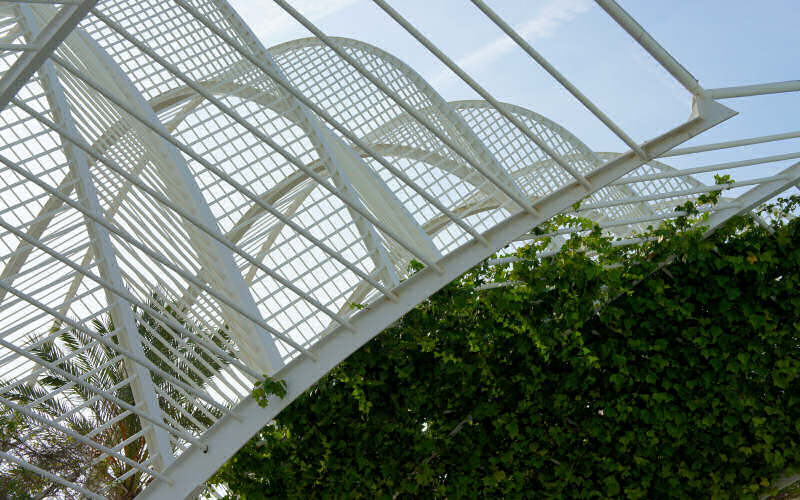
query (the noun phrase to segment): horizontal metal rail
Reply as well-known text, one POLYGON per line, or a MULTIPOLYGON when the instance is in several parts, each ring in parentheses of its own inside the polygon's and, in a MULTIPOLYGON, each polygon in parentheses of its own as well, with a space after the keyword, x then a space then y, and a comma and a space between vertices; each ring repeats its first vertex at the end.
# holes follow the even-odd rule
POLYGON ((762 136, 758 137, 713 143, 705 145, 695 146, 675 149, 660 155, 661 158, 666 157, 677 156, 724 149, 750 145, 764 143, 800 138, 800 131, 762 136))
POLYGON ((668 156, 678 156, 696 153, 702 153, 708 151, 716 151, 720 149, 737 148, 741 146, 749 146, 752 144, 762 144, 766 142, 784 141, 788 139, 795 139, 800 137, 800 131, 795 132, 785 132, 781 134, 763 135, 760 137, 752 137, 748 139, 738 139, 734 141, 717 142, 710 144, 705 144, 701 146, 691 146, 687 148, 680 148, 669 151, 659 157, 664 158, 668 156))
MULTIPOLYGON (((684 211, 670 211, 652 215, 615 220, 604 222, 598 222, 597 225, 602 229, 651 222, 655 222, 678 217, 689 215, 689 213, 684 211)), ((539 234, 526 234, 514 239, 514 241, 528 241, 578 233, 591 231, 591 229, 586 229, 578 227, 570 227, 555 231, 539 234)), ((718 209, 717 207, 701 207, 697 209, 697 213, 704 213, 711 212, 718 209)))
POLYGON ((743 97, 800 91, 800 80, 793 80, 791 81, 777 82, 769 83, 711 89, 706 90, 708 96, 713 99, 722 99, 743 97))
POLYGON ((613 182, 609 185, 622 185, 659 179, 687 176, 702 173, 721 171, 755 165, 775 162, 800 158, 800 153, 788 153, 790 154, 775 155, 745 160, 721 163, 699 167, 666 171, 646 175, 626 177, 613 182))
POLYGON ((717 191, 730 190, 745 186, 762 184, 767 182, 780 181, 785 177, 782 173, 777 175, 768 177, 715 185, 704 185, 693 188, 671 192, 666 192, 618 199, 581 205, 577 212, 583 212, 597 209, 655 200, 662 199, 675 198, 697 194, 702 194, 717 191))

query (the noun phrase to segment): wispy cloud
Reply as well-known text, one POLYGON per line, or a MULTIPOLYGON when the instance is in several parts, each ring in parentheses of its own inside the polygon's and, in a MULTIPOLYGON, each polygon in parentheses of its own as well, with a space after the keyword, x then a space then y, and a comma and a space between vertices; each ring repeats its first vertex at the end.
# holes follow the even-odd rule
MULTIPOLYGON (((539 10, 535 16, 522 24, 514 27, 523 38, 530 42, 535 40, 554 36, 559 26, 570 21, 580 14, 588 10, 592 4, 590 0, 551 0, 539 10)), ((488 67, 497 59, 515 48, 517 43, 504 35, 485 44, 471 53, 456 60, 460 67, 469 73, 475 73, 488 67)), ((444 70, 430 80, 434 87, 438 86, 455 77, 449 70, 444 70)))
MULTIPOLYGON (((242 0, 232 0, 231 3, 237 11, 244 19, 259 39, 268 47, 276 43, 290 39, 294 36, 309 36, 305 30, 300 24, 273 2, 257 2, 242 0)), ((357 3, 362 0, 293 0, 291 5, 309 19, 315 23, 345 8, 357 3)))

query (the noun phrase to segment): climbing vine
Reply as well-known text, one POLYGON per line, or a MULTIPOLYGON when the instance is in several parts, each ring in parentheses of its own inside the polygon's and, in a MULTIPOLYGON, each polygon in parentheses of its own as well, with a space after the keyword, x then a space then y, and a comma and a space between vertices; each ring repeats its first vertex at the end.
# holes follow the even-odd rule
MULTIPOLYGON (((538 257, 551 240, 545 236, 513 252, 515 262, 495 266, 484 262, 437 292, 326 375, 241 449, 213 478, 242 498, 755 498, 768 491, 779 475, 793 473, 800 459, 800 222, 790 217, 800 201, 795 196, 762 209, 768 228, 747 217, 736 217, 705 239, 702 216, 691 202, 679 208, 685 214, 645 233, 641 245, 618 247, 590 220, 560 215, 535 231, 541 236, 569 227, 580 229, 551 257, 538 257)), ((700 203, 714 203, 719 193, 711 193, 700 203)))

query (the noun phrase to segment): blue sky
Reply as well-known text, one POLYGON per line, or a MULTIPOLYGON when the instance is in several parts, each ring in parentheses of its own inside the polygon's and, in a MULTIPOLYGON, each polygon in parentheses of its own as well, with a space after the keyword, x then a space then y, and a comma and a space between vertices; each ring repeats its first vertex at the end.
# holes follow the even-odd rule
MULTIPOLYGON (((686 120, 692 98, 591 0, 487 0, 488 4, 519 31, 540 52, 637 141, 647 140, 686 120)), ((619 2, 707 88, 800 79, 800 4, 795 0, 746 1, 742 0, 624 0, 619 2)), ((596 151, 623 151, 623 144, 473 6, 467 0, 405 0, 391 4, 500 100, 528 107, 562 124, 596 151)), ((356 38, 382 48, 410 64, 448 100, 473 99, 476 95, 369 0, 292 0, 292 4, 330 35, 356 38)), ((800 130, 800 93, 727 100, 722 103, 742 113, 738 116, 687 144, 698 144, 800 130)), ((306 31, 267 0, 232 0, 233 5, 266 46, 309 35, 306 31)), ((668 159, 675 166, 694 166, 759 156, 800 151, 800 139, 668 159)), ((785 162, 736 171, 737 178, 767 175, 789 164, 785 162)))

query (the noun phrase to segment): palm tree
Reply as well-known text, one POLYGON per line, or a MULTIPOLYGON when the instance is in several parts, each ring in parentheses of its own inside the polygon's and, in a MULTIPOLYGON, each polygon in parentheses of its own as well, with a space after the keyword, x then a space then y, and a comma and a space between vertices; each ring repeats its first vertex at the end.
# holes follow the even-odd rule
MULTIPOLYGON (((87 485, 92 482, 84 473, 85 464, 92 460, 91 448, 47 427, 38 427, 27 417, 8 408, 0 416, 0 451, 9 452, 31 464, 51 472, 73 482, 80 482, 87 485)), ((9 500, 37 498, 78 498, 59 485, 48 480, 13 463, 6 462, 0 465, 0 498, 9 500)))
MULTIPOLYGON (((105 489, 105 495, 116 500, 134 498, 151 479, 115 456, 100 457, 99 451, 75 439, 65 439, 64 434, 38 424, 7 407, 0 413, 0 446, 4 451, 13 450, 15 455, 24 457, 30 463, 97 491, 105 489), (12 434, 28 437, 24 440, 8 438, 12 434)), ((3 396, 20 405, 33 405, 33 410, 50 419, 61 418, 63 425, 108 447, 114 447, 142 431, 141 422, 135 414, 128 414, 115 402, 99 398, 80 384, 75 384, 58 372, 45 371, 32 383, 15 387, 3 396)), ((125 364, 114 349, 98 342, 84 331, 69 328, 53 339, 43 342, 31 337, 28 351, 44 362, 56 364, 69 374, 84 378, 91 386, 113 394, 124 403, 135 404, 125 364)), ((202 387, 225 365, 224 359, 210 354, 189 336, 165 326, 147 311, 134 308, 139 335, 144 339, 143 346, 146 358, 164 372, 179 378, 189 377, 195 385, 202 387)), ((153 382, 167 397, 159 395, 159 402, 164 413, 186 430, 198 431, 211 425, 219 414, 219 410, 190 399, 161 375, 153 372, 153 382)), ((30 496, 72 498, 68 491, 20 468, 9 466, 0 470, 0 497, 15 498, 14 489, 27 488, 30 496)), ((227 352, 232 352, 226 331, 217 331, 215 335, 203 335, 194 331, 182 311, 155 291, 150 298, 149 308, 171 317, 192 333, 210 340, 227 352)), ((148 450, 144 437, 140 436, 125 445, 121 453, 138 464, 148 459, 148 450)), ((108 316, 91 322, 96 333, 117 343, 113 319, 108 316)))

